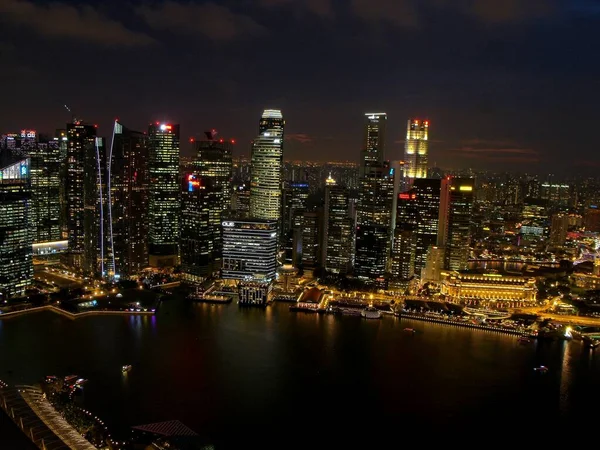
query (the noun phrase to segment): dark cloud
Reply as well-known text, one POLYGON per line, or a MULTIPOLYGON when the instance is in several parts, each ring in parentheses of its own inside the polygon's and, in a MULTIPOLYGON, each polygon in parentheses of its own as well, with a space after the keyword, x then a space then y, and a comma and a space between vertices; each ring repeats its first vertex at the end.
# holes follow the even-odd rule
POLYGON ((520 146, 513 142, 506 140, 484 140, 476 138, 463 141, 460 146, 449 150, 450 153, 457 158, 468 160, 477 160, 490 163, 500 162, 505 163, 511 162, 518 163, 536 163, 540 162, 541 158, 540 152, 534 149, 520 146))
POLYGON ((293 7, 297 9, 308 11, 321 17, 333 17, 334 13, 333 5, 331 0, 259 0, 260 4, 266 8, 279 7, 293 7))
POLYGON ((550 0, 478 0, 472 2, 466 7, 466 11, 484 22, 491 23, 498 23, 517 22, 527 20, 535 19, 548 16, 555 12, 555 3, 550 0))
POLYGON ((419 25, 419 18, 414 3, 410 0, 352 0, 351 7, 354 14, 361 19, 371 23, 387 22, 393 25, 405 28, 417 28, 419 25))
POLYGON ((215 41, 230 41, 245 35, 258 35, 266 33, 266 29, 249 16, 237 13, 226 7, 213 2, 203 3, 167 1, 154 5, 141 5, 135 10, 143 18, 150 27, 160 30, 166 30, 175 33, 190 35, 203 35, 215 41))
POLYGON ((1 0, 0 5, 0 22, 4 22, 5 26, 17 26, 29 28, 45 37, 58 38, 69 38, 109 46, 137 47, 151 44, 155 41, 148 35, 128 29, 123 24, 104 15, 91 5, 72 6, 65 3, 56 2, 45 4, 40 4, 25 0, 1 0))
POLYGON ((285 135, 285 140, 294 141, 301 143, 301 144, 312 143, 314 142, 314 138, 305 133, 301 133, 289 134, 289 133, 285 135))
POLYGON ((551 15, 557 11, 556 0, 351 0, 351 10, 356 16, 368 22, 380 23, 385 22, 403 28, 415 29, 425 25, 435 26, 436 22, 431 19, 431 13, 458 13, 475 19, 486 24, 511 23, 534 19, 551 15))

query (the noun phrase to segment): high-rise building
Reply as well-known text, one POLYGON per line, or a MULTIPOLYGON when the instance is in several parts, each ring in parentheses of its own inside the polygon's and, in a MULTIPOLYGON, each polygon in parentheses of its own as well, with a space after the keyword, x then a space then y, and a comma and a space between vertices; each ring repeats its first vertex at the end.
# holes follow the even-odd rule
POLYGON ((222 228, 221 224, 224 212, 231 210, 232 186, 231 182, 233 174, 232 155, 234 140, 217 139, 215 130, 205 133, 206 140, 194 140, 193 144, 196 155, 193 164, 195 174, 202 179, 209 180, 208 184, 211 190, 211 195, 215 199, 210 201, 209 220, 209 225, 213 243, 212 258, 220 268, 222 249, 222 228))
POLYGON ((0 291, 0 301, 17 296, 23 296, 26 290, 32 283, 33 278, 31 212, 31 200, 29 166, 30 162, 28 158, 16 157, 7 149, 2 149, 0 153, 0 291))
POLYGON ((13 153, 30 157, 31 205, 30 217, 32 224, 32 230, 33 242, 42 253, 55 247, 56 243, 62 239, 60 224, 60 187, 62 183, 60 170, 61 166, 60 143, 59 138, 50 138, 43 136, 39 136, 35 130, 24 129, 17 133, 5 137, 0 147, 10 145, 13 153))
POLYGON ((356 236, 355 273, 359 277, 372 279, 381 277, 387 272, 391 242, 391 225, 394 184, 394 171, 390 167, 389 161, 384 161, 384 150, 387 115, 383 113, 367 113, 365 117, 365 142, 361 153, 362 157, 360 171, 359 194, 356 217, 356 236))
POLYGON ((121 277, 129 277, 138 273, 148 265, 148 199, 149 183, 148 160, 148 138, 146 134, 132 130, 122 125, 119 121, 115 121, 108 159, 107 178, 108 240, 110 244, 107 254, 107 270, 109 277, 117 280, 121 277))
POLYGON ((415 196, 415 206, 418 219, 416 232, 414 272, 417 277, 421 277, 421 272, 425 267, 427 259, 427 254, 430 248, 436 245, 439 227, 439 221, 442 181, 439 179, 419 178, 414 180, 412 191, 415 196))
POLYGON ((278 242, 277 241, 277 222, 272 220, 247 219, 249 220, 224 220, 222 224, 223 230, 223 263, 221 277, 227 279, 253 281, 273 281, 276 275, 278 242))
POLYGON ((407 131, 405 143, 404 170, 404 181, 406 187, 410 186, 414 179, 423 178, 427 178, 428 162, 428 140, 429 120, 409 119, 407 123, 407 131))
POLYGON ((199 283, 213 274, 214 271, 220 269, 220 257, 216 262, 215 253, 215 231, 211 223, 211 213, 220 202, 221 190, 212 186, 213 179, 200 176, 196 173, 185 173, 184 176, 181 196, 182 202, 181 218, 180 247, 181 270, 183 280, 189 283, 199 283))
POLYGON ((284 121, 280 110, 264 110, 259 127, 259 135, 253 143, 251 157, 250 217, 258 219, 280 221, 281 207, 282 170, 284 133, 284 121))
POLYGON ((564 213, 557 213, 552 215, 550 229, 549 244, 555 247, 561 247, 565 244, 568 232, 569 224, 569 216, 564 213))
POLYGON ((471 178, 452 178, 450 181, 449 190, 445 240, 445 252, 444 265, 446 269, 453 270, 463 270, 467 268, 467 264, 470 251, 471 233, 471 224, 473 204, 473 198, 474 180, 471 178))
POLYGON ((184 174, 182 200, 180 254, 183 279, 190 283, 199 283, 222 267, 222 221, 226 220, 225 212, 231 209, 232 150, 233 140, 216 139, 216 130, 206 132, 206 140, 192 140, 196 155, 192 163, 193 172, 184 174))
POLYGON ((391 252, 391 266, 390 273, 394 279, 399 280, 407 281, 414 276, 415 254, 417 232, 419 225, 419 219, 415 189, 398 194, 396 205, 397 210, 393 241, 391 252))
POLYGON ((301 253, 300 244, 301 246, 301 234, 303 218, 303 214, 306 210, 309 191, 309 184, 305 181, 290 181, 285 184, 283 191, 282 203, 281 238, 284 251, 284 256, 285 262, 296 266, 300 262, 294 259, 294 255, 301 253))
POLYGON ((335 273, 346 274, 351 270, 352 264, 352 251, 354 242, 353 229, 353 221, 349 214, 350 208, 348 190, 342 186, 337 185, 335 180, 330 176, 326 181, 324 216, 324 243, 323 245, 324 255, 323 259, 325 268, 335 273))
POLYGON ((322 226, 322 216, 319 211, 304 211, 302 219, 301 236, 301 257, 302 267, 306 269, 313 269, 323 264, 321 259, 322 253, 321 248, 322 236, 321 232, 322 226))
MULTIPOLYGON (((86 245, 86 238, 84 225, 85 219, 85 207, 86 187, 90 187, 94 183, 86 183, 86 173, 93 177, 98 173, 93 158, 96 147, 96 126, 77 120, 66 125, 66 134, 67 142, 65 191, 66 227, 68 235, 68 251, 65 257, 64 262, 73 269, 80 271, 90 268, 88 263, 84 269, 84 253, 86 245), (92 167, 86 167, 86 163, 90 160, 91 155, 92 167)), ((91 198, 91 193, 88 193, 87 198, 91 198)))
POLYGON ((179 125, 158 122, 149 126, 148 136, 149 142, 149 159, 148 163, 149 175, 149 264, 153 267, 172 267, 177 264, 178 258, 180 202, 180 183, 179 172, 180 140, 179 125))
POLYGON ((83 184, 83 201, 84 205, 83 218, 83 256, 81 269, 86 275, 106 277, 108 273, 106 262, 109 235, 106 231, 109 227, 109 218, 107 204, 107 178, 106 166, 107 158, 105 138, 96 137, 93 144, 85 147, 83 184))

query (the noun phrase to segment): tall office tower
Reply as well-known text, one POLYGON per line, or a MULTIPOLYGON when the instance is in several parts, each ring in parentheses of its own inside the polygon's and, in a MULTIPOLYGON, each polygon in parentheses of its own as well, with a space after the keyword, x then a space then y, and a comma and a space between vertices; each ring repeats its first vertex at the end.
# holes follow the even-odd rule
POLYGON ((223 262, 221 278, 226 279, 253 281, 260 280, 269 282, 275 280, 277 264, 277 221, 249 219, 247 220, 223 220, 223 262))
POLYGON ((564 213, 558 213, 553 215, 552 214, 550 229, 549 244, 555 247, 562 247, 565 243, 567 237, 569 225, 569 216, 564 213))
POLYGON ((430 248, 436 245, 439 227, 439 221, 442 181, 438 179, 421 178, 414 181, 412 191, 415 196, 415 206, 418 216, 418 220, 416 232, 414 272, 417 277, 421 277, 421 272, 425 267, 427 259, 427 254, 430 248))
POLYGON ((407 131, 405 145, 404 168, 404 177, 405 187, 410 186, 414 179, 423 178, 427 178, 428 162, 428 137, 429 121, 425 120, 409 119, 407 123, 407 131))
POLYGON ((85 167, 88 156, 94 152, 96 147, 96 127, 77 120, 66 125, 67 151, 66 176, 65 183, 66 228, 68 235, 68 251, 64 256, 64 263, 76 270, 84 270, 84 252, 86 241, 84 225, 85 207, 85 188, 91 184, 85 182, 85 173, 92 175, 98 173, 94 170, 95 164, 90 167, 85 167))
POLYGON ((59 194, 60 214, 59 219, 61 234, 61 240, 65 240, 68 239, 68 216, 67 183, 63 180, 67 180, 68 172, 68 160, 67 156, 68 148, 68 138, 66 129, 57 129, 55 133, 55 137, 58 141, 59 149, 59 155, 60 165, 59 170, 61 182, 59 186, 59 194))
POLYGON ((32 207, 33 240, 35 244, 60 241, 62 237, 60 225, 60 196, 61 174, 60 143, 59 138, 48 139, 40 138, 36 145, 32 146, 29 152, 30 158, 31 193, 32 207))
POLYGON ((450 182, 448 201, 447 220, 447 229, 446 236, 444 265, 446 269, 453 270, 462 270, 466 269, 469 255, 471 236, 471 223, 473 204, 473 198, 474 180, 471 178, 452 178, 450 182))
POLYGON ((0 301, 17 296, 23 296, 27 288, 32 284, 33 278, 32 246, 30 190, 29 167, 29 158, 16 157, 9 149, 2 149, 0 153, 0 290, 0 301))
MULTIPOLYGON (((220 268, 220 259, 215 258, 215 246, 219 244, 215 239, 215 231, 211 221, 211 214, 217 206, 222 204, 221 189, 212 185, 214 178, 202 177, 196 173, 185 173, 184 177, 181 196, 182 202, 180 239, 180 248, 181 270, 183 280, 189 283, 200 283, 220 268)), ((221 232, 216 233, 220 236, 221 232)))
POLYGON ((326 269, 335 273, 344 274, 350 272, 352 265, 352 249, 354 241, 353 236, 353 221, 349 214, 350 208, 348 190, 342 186, 337 185, 335 180, 330 176, 326 181, 324 216, 324 231, 323 246, 324 254, 322 260, 326 269))
POLYGON ((83 201, 84 205, 83 220, 83 232, 84 240, 83 251, 82 270, 86 275, 106 277, 108 273, 106 262, 106 253, 109 234, 105 232, 108 228, 107 187, 107 178, 106 165, 107 157, 105 139, 96 137, 92 146, 86 146, 84 164, 85 170, 83 178, 84 183, 83 190, 83 201))
POLYGON ((419 224, 419 220, 416 197, 414 189, 398 194, 397 202, 396 225, 394 230, 393 243, 391 251, 391 264, 390 273, 394 279, 407 281, 414 276, 415 253, 417 232, 419 224))
POLYGON ((232 187, 231 183, 233 174, 232 155, 234 140, 217 139, 215 129, 205 133, 207 140, 194 140, 194 148, 196 155, 193 165, 195 174, 202 179, 207 179, 210 186, 211 197, 209 215, 209 225, 213 246, 211 258, 216 262, 216 266, 220 267, 222 254, 222 230, 221 223, 225 212, 230 211, 231 207, 232 187))
POLYGON ((355 274, 362 278, 378 278, 384 275, 387 269, 391 243, 391 222, 394 186, 393 185, 394 171, 390 169, 389 161, 384 161, 384 148, 385 132, 387 117, 385 113, 368 113, 365 117, 365 139, 360 170, 359 196, 357 205, 356 236, 355 274))
POLYGON ((258 219, 279 221, 281 212, 281 191, 284 130, 284 121, 280 110, 264 110, 259 127, 259 135, 253 143, 251 157, 250 217, 258 219))
POLYGON ((107 272, 110 278, 117 280, 122 277, 129 277, 137 274, 148 265, 148 196, 149 184, 148 161, 148 137, 144 133, 132 130, 124 126, 117 120, 114 124, 110 150, 108 155, 107 184, 107 210, 109 227, 108 232, 108 240, 110 244, 107 250, 107 272))
POLYGON ((309 193, 309 184, 305 181, 292 181, 286 183, 283 192, 282 202, 281 239, 285 253, 284 257, 285 263, 296 265, 300 262, 294 259, 294 254, 299 254, 301 250, 298 248, 301 243, 301 234, 303 218, 303 214, 307 206, 307 200, 309 193))
POLYGON ((172 267, 177 265, 178 258, 180 200, 180 186, 179 169, 180 143, 179 124, 157 123, 150 125, 148 133, 149 155, 148 165, 149 173, 149 264, 153 267, 172 267))
POLYGON ((282 114, 280 110, 270 109, 264 110, 259 123, 259 134, 263 134, 265 132, 269 130, 280 130, 283 137, 283 133, 285 124, 282 114))
POLYGON ((313 269, 321 265, 322 261, 321 260, 322 253, 321 249, 322 235, 321 231, 322 227, 322 214, 318 211, 304 211, 302 219, 301 236, 301 257, 302 267, 305 269, 313 269))

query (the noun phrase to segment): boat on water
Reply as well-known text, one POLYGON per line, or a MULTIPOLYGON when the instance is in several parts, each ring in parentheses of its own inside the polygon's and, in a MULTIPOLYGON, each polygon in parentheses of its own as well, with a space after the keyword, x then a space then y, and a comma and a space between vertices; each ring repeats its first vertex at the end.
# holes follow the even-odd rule
POLYGON ((403 332, 404 330, 405 332, 413 334, 416 333, 416 330, 412 328, 404 328, 403 332))
POLYGON ((519 336, 518 339, 519 342, 524 344, 525 343, 531 343, 532 341, 529 337, 525 336, 519 336))
POLYGON ((377 309, 373 307, 368 307, 363 310, 360 312, 361 317, 369 319, 380 319, 382 316, 382 312, 377 309))
POLYGON ((536 367, 535 366, 534 371, 539 372, 539 373, 544 374, 548 372, 548 368, 547 367, 542 365, 543 366, 536 367))
POLYGON ((132 366, 130 365, 123 365, 122 367, 122 371, 125 372, 129 372, 127 371, 131 370, 132 366))

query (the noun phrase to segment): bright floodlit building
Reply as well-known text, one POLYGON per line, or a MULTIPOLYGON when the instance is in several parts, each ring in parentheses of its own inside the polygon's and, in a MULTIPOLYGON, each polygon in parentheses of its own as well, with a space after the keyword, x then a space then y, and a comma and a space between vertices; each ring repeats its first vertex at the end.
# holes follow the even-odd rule
POLYGON ((283 117, 280 110, 264 110, 259 125, 259 134, 252 144, 251 159, 250 213, 250 217, 258 219, 279 221, 281 214, 281 200, 284 124, 283 117))

